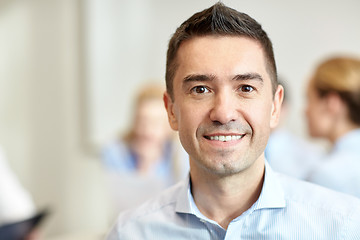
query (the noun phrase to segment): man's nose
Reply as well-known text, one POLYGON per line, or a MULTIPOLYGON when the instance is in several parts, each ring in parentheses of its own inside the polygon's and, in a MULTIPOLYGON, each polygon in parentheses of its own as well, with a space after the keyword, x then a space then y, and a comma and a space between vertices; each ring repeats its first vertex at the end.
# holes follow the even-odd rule
POLYGON ((218 122, 222 124, 225 124, 234 121, 238 118, 238 111, 236 107, 237 103, 236 102, 236 97, 233 92, 226 92, 225 91, 215 94, 212 108, 210 114, 210 119, 214 122, 218 122))

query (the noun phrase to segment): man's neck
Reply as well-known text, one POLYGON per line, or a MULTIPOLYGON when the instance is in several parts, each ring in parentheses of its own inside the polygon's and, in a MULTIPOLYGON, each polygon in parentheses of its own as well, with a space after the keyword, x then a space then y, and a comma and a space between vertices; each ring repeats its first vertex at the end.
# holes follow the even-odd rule
POLYGON ((264 159, 258 159, 251 167, 238 174, 225 177, 219 177, 196 171, 197 170, 191 171, 192 193, 196 204, 201 213, 210 219, 214 220, 226 230, 231 221, 250 208, 257 200, 260 194, 262 188, 264 177, 264 159))

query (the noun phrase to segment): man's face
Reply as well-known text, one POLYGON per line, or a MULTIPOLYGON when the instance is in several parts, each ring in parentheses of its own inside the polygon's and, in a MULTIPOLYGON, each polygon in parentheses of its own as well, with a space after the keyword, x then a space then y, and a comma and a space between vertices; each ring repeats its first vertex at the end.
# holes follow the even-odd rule
POLYGON ((273 99, 271 82, 265 66, 265 59, 261 46, 256 41, 241 37, 223 37, 205 36, 192 39, 182 43, 178 51, 177 58, 178 67, 173 81, 174 102, 167 93, 164 98, 171 127, 179 132, 181 143, 190 156, 191 168, 203 169, 220 176, 230 175, 244 171, 252 165, 257 159, 263 159, 263 153, 270 133, 270 129, 276 126, 282 99, 283 89, 279 87, 273 99))

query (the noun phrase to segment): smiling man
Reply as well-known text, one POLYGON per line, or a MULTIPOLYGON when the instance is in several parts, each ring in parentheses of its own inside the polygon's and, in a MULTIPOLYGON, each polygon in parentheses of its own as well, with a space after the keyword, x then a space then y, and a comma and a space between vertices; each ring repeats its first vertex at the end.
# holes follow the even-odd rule
POLYGON ((169 43, 167 58, 166 80, 167 88, 164 99, 170 125, 175 130, 179 132, 181 143, 190 156, 190 171, 189 178, 171 188, 156 198, 149 201, 138 208, 121 214, 107 239, 360 239, 360 200, 274 173, 265 160, 264 152, 271 129, 277 125, 283 96, 283 87, 277 84, 276 68, 271 41, 258 23, 247 15, 227 7, 220 2, 207 9, 193 15, 178 28, 169 43))

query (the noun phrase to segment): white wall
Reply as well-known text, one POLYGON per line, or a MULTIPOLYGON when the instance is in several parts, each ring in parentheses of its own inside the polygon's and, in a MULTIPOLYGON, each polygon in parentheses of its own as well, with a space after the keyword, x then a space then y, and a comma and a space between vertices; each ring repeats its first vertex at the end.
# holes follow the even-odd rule
MULTIPOLYGON (((104 231, 108 225, 106 199, 101 166, 96 155, 92 154, 84 143, 100 144, 126 128, 131 112, 131 100, 137 87, 148 79, 164 79, 167 42, 177 26, 194 12, 205 8, 216 1, 122 0, 0 0, 0 144, 5 148, 11 165, 23 183, 30 191, 39 207, 51 206, 53 213, 45 226, 46 236, 52 236, 71 232, 104 231)), ((305 81, 313 67, 322 57, 337 53, 352 53, 360 56, 360 33, 358 29, 360 2, 355 0, 331 1, 326 0, 289 2, 284 0, 262 1, 225 0, 226 4, 251 15, 261 23, 273 41, 279 72, 287 81, 293 103, 289 128, 299 135, 305 135, 305 126, 302 114, 305 81)))
POLYGON ((96 155, 90 155, 82 144, 82 89, 80 54, 79 18, 80 7, 79 2, 71 0, 39 0, 25 1, 20 0, 0 2, 0 132, 0 142, 5 149, 10 163, 24 185, 32 194, 36 205, 40 208, 49 208, 51 213, 44 226, 45 240, 52 236, 75 232, 103 232, 108 225, 106 199, 103 181, 102 170, 96 155))

